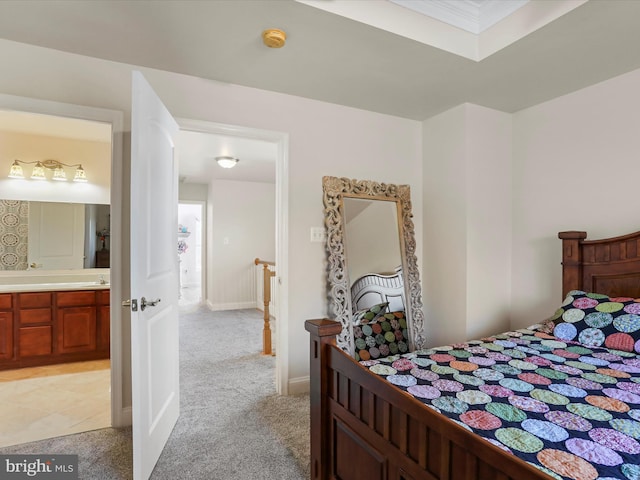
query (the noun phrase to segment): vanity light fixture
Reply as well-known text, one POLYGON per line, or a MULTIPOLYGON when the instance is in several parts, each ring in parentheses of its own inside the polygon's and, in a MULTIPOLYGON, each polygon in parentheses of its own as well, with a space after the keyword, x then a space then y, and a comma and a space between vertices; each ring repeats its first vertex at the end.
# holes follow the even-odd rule
POLYGON ((10 171, 8 177, 10 178, 23 179, 24 175, 22 167, 18 161, 19 160, 14 160, 14 161, 10 169, 10 171))
POLYGON ((223 168, 228 168, 226 169, 233 168, 239 161, 239 159, 234 157, 228 156, 219 156, 221 157, 216 157, 215 159, 219 166, 223 168))
POLYGON ((9 178, 23 179, 25 178, 22 165, 35 164, 32 171, 30 178, 36 180, 47 180, 45 173, 47 169, 52 170, 53 174, 50 180, 61 181, 67 181, 66 173, 63 167, 77 168, 73 180, 75 182, 87 182, 86 174, 81 164, 67 164, 54 160, 35 161, 31 162, 23 161, 15 159, 11 167, 9 174, 9 178))
POLYGON ((32 171, 31 179, 38 180, 46 180, 45 172, 43 164, 41 162, 37 162, 32 171))

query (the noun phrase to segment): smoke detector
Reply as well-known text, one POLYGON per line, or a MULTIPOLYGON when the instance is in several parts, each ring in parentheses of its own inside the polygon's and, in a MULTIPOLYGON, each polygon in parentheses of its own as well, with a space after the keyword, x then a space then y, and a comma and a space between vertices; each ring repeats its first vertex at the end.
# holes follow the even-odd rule
POLYGON ((268 47, 273 48, 280 48, 284 46, 286 41, 286 34, 284 31, 277 29, 267 29, 262 32, 263 43, 268 47))

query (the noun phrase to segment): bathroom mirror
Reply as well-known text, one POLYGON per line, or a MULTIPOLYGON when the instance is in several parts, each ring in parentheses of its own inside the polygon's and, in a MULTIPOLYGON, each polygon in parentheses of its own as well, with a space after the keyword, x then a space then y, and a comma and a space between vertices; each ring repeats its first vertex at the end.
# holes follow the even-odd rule
POLYGON ((108 254, 105 263, 103 254, 109 251, 110 205, 54 202, 39 202, 15 200, 0 200, 0 271, 33 270, 60 270, 94 268, 108 268, 108 254))
POLYGON ((424 348, 425 340, 423 333, 424 316, 422 310, 421 289, 415 253, 416 245, 411 209, 410 190, 409 185, 397 185, 327 176, 323 178, 323 193, 325 224, 327 230, 328 274, 329 297, 334 318, 342 324, 342 331, 337 337, 337 345, 353 356, 354 348, 352 318, 355 306, 352 297, 352 285, 372 273, 378 276, 400 279, 405 313, 407 320, 411 348, 424 348))
MULTIPOLYGON (((71 270, 109 267, 110 257, 110 215, 111 191, 112 123, 99 120, 78 119, 76 110, 69 116, 18 110, 10 100, 2 97, 4 103, 0 110, 0 230, 0 275, 11 270, 71 270), (55 160, 67 165, 82 164, 88 182, 71 182, 74 169, 65 169, 69 181, 56 181, 53 170, 45 168, 45 179, 33 179, 33 162, 55 160), (23 178, 10 177, 11 168, 16 159, 24 163, 23 178)), ((31 103, 25 103, 27 110, 31 109, 31 103)))

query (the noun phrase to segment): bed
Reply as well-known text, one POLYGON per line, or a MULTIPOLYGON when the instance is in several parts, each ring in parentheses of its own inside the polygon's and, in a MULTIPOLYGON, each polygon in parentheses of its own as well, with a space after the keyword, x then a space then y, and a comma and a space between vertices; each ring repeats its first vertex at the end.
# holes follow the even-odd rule
POLYGON ((531 479, 568 478, 591 479, 640 479, 640 414, 640 343, 633 343, 639 337, 640 293, 640 232, 610 239, 587 241, 585 232, 561 232, 564 301, 551 321, 533 327, 460 344, 359 362, 335 346, 335 337, 342 331, 342 325, 327 319, 308 320, 305 325, 310 334, 311 421, 311 478, 414 480, 531 479), (613 320, 607 323, 601 314, 610 314, 613 320), (606 331, 615 324, 615 334, 606 331))

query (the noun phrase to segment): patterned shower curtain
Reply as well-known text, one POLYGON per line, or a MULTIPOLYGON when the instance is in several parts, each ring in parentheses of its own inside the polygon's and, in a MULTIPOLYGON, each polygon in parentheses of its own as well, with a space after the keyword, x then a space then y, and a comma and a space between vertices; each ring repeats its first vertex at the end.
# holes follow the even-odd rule
POLYGON ((29 203, 25 201, 11 200, 0 200, 0 270, 26 270, 28 266, 27 260, 28 250, 28 225, 29 203))

